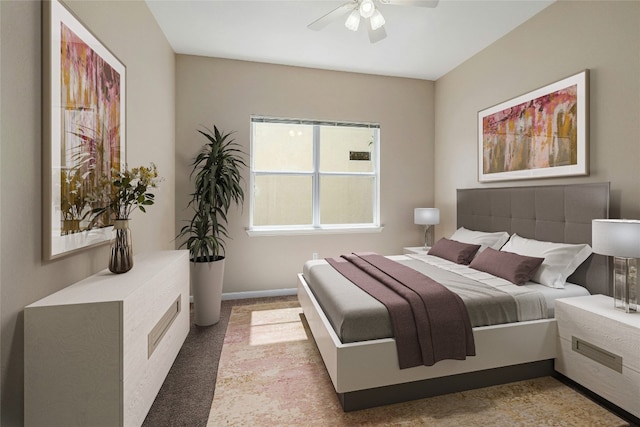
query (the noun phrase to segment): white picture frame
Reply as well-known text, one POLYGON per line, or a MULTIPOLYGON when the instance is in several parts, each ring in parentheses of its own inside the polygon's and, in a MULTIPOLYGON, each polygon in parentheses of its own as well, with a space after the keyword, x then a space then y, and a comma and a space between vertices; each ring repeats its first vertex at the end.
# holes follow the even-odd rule
POLYGON ((98 207, 111 192, 111 170, 123 170, 126 164, 126 66, 104 45, 59 0, 43 1, 43 256, 45 260, 51 260, 91 247, 110 242, 112 226, 109 218, 91 216, 92 209, 98 207))
POLYGON ((589 69, 582 72, 478 112, 478 181, 484 182, 589 175, 588 141, 589 117, 589 69))

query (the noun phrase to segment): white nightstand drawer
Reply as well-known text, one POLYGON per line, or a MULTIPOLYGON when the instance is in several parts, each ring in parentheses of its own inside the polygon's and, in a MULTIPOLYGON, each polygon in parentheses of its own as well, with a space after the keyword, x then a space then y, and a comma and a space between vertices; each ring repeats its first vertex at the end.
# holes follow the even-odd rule
POLYGON ((614 309, 611 298, 600 295, 593 295, 586 297, 570 298, 557 300, 555 306, 555 316, 558 322, 559 336, 571 343, 573 336, 622 357, 624 365, 640 373, 640 315, 624 313, 623 311, 614 309))
POLYGON ((614 308, 612 298, 600 295, 558 299, 555 303, 555 315, 559 331, 558 344, 558 356, 555 362, 555 370, 568 377, 637 417, 640 417, 640 314, 629 314, 614 308), (571 344, 574 339, 578 340, 576 348, 571 344))
POLYGON ((571 341, 561 338, 558 357, 555 362, 555 369, 561 373, 606 399, 623 408, 634 415, 640 417, 640 373, 623 365, 620 373, 573 350, 571 341))

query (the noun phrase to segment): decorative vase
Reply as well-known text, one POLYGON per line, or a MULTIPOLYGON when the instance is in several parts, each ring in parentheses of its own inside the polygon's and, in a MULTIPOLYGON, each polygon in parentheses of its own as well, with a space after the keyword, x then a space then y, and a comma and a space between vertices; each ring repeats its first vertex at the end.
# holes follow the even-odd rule
POLYGON ((133 250, 132 245, 131 232, 128 219, 115 219, 110 246, 109 270, 114 273, 118 274, 128 272, 133 266, 133 250))

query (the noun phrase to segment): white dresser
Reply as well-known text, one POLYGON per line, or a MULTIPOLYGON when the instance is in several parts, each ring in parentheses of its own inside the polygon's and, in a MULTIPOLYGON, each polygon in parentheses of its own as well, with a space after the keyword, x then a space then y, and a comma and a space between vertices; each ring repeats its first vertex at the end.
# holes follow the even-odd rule
POLYGON ((559 333, 559 353, 554 365, 556 370, 635 416, 640 418, 640 313, 629 314, 614 308, 613 299, 602 295, 589 296, 561 299, 555 301, 555 312, 559 333))
POLYGON ((140 426, 144 420, 189 331, 189 260, 187 251, 162 251, 142 254, 135 257, 133 269, 125 274, 116 275, 104 270, 26 307, 24 312, 25 348, 24 378, 25 382, 25 426, 140 426))

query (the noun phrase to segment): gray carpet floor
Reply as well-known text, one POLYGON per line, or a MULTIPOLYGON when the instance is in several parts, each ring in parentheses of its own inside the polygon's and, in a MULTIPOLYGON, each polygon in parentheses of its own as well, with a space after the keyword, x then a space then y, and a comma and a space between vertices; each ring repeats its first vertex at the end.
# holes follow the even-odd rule
MULTIPOLYGON (((193 312, 191 312, 191 324, 190 331, 144 422, 142 427, 206 427, 214 394, 219 360, 232 307, 238 305, 248 305, 257 303, 298 300, 296 296, 232 300, 222 302, 220 322, 208 327, 198 327, 193 322, 193 312)), ((562 382, 594 399, 593 394, 574 384, 570 380, 559 378, 562 382)), ((635 418, 619 412, 609 405, 605 405, 622 417, 631 421, 631 426, 640 427, 635 418)))
POLYGON ((195 427, 206 426, 215 389, 215 384, 219 360, 232 307, 236 305, 245 305, 263 302, 269 302, 295 300, 296 296, 270 298, 231 300, 222 302, 220 321, 216 324, 208 327, 199 327, 194 324, 192 315, 190 331, 151 408, 144 422, 142 427, 195 427))

